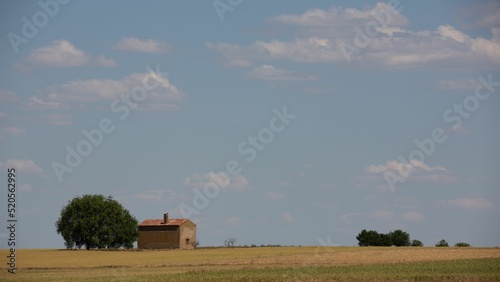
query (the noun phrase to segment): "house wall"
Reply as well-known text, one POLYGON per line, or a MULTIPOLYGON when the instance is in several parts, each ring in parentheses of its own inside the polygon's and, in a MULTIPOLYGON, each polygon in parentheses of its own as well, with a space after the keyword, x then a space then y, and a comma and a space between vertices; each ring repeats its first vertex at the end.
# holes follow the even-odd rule
POLYGON ((138 248, 145 248, 143 249, 151 248, 155 249, 166 248, 180 248, 179 242, 180 234, 179 230, 175 231, 139 231, 138 248))
POLYGON ((193 244, 196 240, 196 225, 192 222, 188 220, 187 219, 180 227, 180 248, 183 249, 194 249, 193 244))

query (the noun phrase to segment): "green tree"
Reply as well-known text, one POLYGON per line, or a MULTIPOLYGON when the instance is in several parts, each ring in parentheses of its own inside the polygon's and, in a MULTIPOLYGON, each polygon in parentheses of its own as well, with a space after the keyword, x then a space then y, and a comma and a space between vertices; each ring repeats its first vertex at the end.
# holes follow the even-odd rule
POLYGON ((358 235, 356 238, 358 241, 359 246, 380 246, 381 244, 381 238, 377 231, 371 230, 367 231, 366 229, 363 229, 358 235))
POLYGON ((392 244, 399 247, 402 246, 410 246, 410 236, 408 233, 401 230, 396 230, 394 231, 389 233, 389 235, 392 240, 392 244))
POLYGON ((86 249, 103 248, 121 248, 119 247, 131 248, 138 237, 138 221, 119 203, 110 196, 106 198, 102 195, 87 195, 80 197, 73 198, 67 205, 62 208, 59 219, 56 221, 57 233, 61 235, 65 241, 66 248, 70 249, 75 247, 80 248, 84 246, 86 249))
POLYGON ((439 247, 447 247, 449 246, 447 241, 443 239, 441 240, 434 246, 439 247))
POLYGON ((422 242, 419 240, 414 239, 414 240, 411 241, 410 245, 416 247, 422 247, 424 246, 422 242))
POLYGON ((459 242, 454 245, 456 247, 470 247, 470 244, 463 242, 459 242))
POLYGON ((377 246, 392 246, 394 245, 392 237, 390 234, 386 234, 380 233, 379 236, 379 245, 377 246))

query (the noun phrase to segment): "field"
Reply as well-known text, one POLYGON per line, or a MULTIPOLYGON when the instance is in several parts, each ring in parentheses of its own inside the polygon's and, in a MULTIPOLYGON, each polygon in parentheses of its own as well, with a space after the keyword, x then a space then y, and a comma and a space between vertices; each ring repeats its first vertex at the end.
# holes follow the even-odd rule
POLYGON ((379 247, 258 247, 256 248, 219 248, 190 250, 122 251, 75 251, 46 249, 22 250, 17 251, 17 275, 7 273, 7 250, 2 250, 0 255, 3 259, 0 269, 0 281, 7 281, 237 281, 396 281, 500 281, 500 248, 455 248, 415 247, 411 248, 379 247))

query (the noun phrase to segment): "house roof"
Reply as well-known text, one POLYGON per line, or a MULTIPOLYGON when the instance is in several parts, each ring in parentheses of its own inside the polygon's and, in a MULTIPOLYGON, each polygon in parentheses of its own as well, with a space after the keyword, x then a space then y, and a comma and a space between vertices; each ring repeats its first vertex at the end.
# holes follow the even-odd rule
POLYGON ((142 221, 139 225, 140 226, 155 226, 176 225, 180 225, 189 219, 182 218, 178 218, 180 219, 169 219, 167 222, 167 224, 163 224, 163 219, 147 219, 142 221))

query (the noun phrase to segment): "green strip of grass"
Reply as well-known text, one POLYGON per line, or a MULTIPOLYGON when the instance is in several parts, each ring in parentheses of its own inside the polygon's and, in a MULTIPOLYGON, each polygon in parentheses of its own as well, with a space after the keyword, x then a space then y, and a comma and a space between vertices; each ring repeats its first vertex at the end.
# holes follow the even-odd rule
POLYGON ((500 258, 490 258, 488 259, 471 259, 444 261, 430 261, 424 262, 363 265, 335 266, 270 266, 263 268, 249 268, 241 269, 237 266, 230 270, 220 270, 219 266, 204 266, 199 269, 186 272, 184 267, 177 268, 182 273, 172 274, 172 267, 156 267, 134 268, 106 267, 91 269, 67 269, 61 270, 53 269, 22 272, 18 275, 0 276, 0 280, 29 281, 164 281, 309 281, 500 281, 500 258))
POLYGON ((415 281, 500 281, 500 258, 493 259, 482 259, 426 262, 412 263, 365 265, 339 266, 321 266, 295 267, 255 269, 231 270, 208 272, 190 272, 183 274, 178 274, 161 278, 170 281, 336 281, 357 281, 361 280, 372 281, 395 281, 393 280, 415 281))

